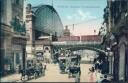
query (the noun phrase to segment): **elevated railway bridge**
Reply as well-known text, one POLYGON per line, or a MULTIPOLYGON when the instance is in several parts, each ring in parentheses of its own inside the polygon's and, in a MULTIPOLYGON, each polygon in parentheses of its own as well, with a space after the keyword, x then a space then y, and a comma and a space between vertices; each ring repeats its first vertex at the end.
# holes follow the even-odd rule
POLYGON ((101 53, 105 54, 105 51, 103 50, 103 46, 102 46, 100 41, 59 41, 61 42, 58 41, 56 42, 52 42, 53 50, 58 50, 62 48, 66 50, 76 51, 79 50, 85 50, 86 49, 95 51, 101 53))

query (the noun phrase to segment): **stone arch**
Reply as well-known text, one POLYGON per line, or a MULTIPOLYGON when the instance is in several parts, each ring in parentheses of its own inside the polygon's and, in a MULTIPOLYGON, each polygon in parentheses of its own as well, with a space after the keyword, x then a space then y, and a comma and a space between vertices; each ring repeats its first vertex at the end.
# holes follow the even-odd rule
POLYGON ((127 60, 126 53, 127 52, 126 49, 127 51, 128 41, 125 36, 121 36, 123 37, 120 37, 118 47, 119 61, 119 65, 118 69, 119 67, 118 72, 119 80, 125 81, 126 79, 126 70, 127 72, 126 63, 127 60))

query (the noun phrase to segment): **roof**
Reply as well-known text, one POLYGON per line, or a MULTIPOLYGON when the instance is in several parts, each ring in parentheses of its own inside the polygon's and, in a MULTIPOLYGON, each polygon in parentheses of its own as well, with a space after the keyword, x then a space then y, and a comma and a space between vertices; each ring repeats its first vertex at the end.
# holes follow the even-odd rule
POLYGON ((54 6, 42 4, 34 7, 32 7, 33 14, 34 13, 36 13, 36 11, 39 11, 37 10, 43 7, 47 7, 52 10, 56 13, 57 13, 58 16, 58 14, 57 11, 52 7, 54 6))
POLYGON ((63 34, 63 25, 59 15, 55 9, 54 10, 53 6, 49 5, 45 5, 44 4, 40 5, 37 5, 39 6, 32 7, 32 12, 34 13, 35 17, 35 26, 37 31, 40 31, 41 34, 46 35, 50 35, 51 34, 55 36, 55 35, 60 36, 64 35, 63 34), (53 20, 55 21, 52 25, 53 18, 54 16, 55 19, 53 20), (52 13, 53 16, 51 16, 52 13), (41 19, 42 16, 43 19, 41 19))

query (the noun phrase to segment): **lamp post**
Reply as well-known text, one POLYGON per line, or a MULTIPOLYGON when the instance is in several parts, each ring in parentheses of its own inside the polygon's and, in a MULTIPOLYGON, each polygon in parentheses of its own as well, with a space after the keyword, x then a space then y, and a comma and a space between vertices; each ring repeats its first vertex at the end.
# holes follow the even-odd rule
POLYGON ((26 48, 23 48, 23 55, 22 58, 23 56, 22 60, 23 58, 22 67, 25 71, 26 67, 26 48))
POLYGON ((112 75, 113 73, 113 52, 111 52, 111 50, 108 46, 107 48, 107 54, 109 58, 109 74, 112 75))

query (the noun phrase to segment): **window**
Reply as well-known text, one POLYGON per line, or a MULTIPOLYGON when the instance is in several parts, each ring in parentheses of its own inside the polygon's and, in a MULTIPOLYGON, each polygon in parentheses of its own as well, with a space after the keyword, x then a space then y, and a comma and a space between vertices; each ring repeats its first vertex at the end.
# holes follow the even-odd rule
POLYGON ((20 54, 18 53, 16 53, 16 64, 20 64, 20 54))

